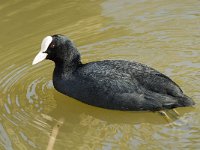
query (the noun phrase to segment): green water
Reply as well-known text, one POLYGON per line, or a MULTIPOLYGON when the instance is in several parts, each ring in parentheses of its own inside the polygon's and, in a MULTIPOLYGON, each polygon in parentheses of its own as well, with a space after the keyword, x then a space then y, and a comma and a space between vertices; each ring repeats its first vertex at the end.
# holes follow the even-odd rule
POLYGON ((145 0, 100 0, 96 1, 92 0, 79 1, 81 0, 67 1, 62 0, 56 1, 36 1, 15 0, 11 1, 2 1, 0 7, 0 27, 1 31, 0 38, 0 143, 0 149, 4 150, 39 150, 52 149, 56 150, 73 149, 87 150, 91 149, 100 150, 165 149, 199 149, 200 145, 200 63, 200 1, 196 0, 176 0, 172 1, 156 0, 151 1, 145 0), (169 123, 162 116, 157 113, 149 112, 126 112, 107 110, 83 104, 76 100, 63 95, 57 92, 52 85, 52 72, 54 68, 54 64, 50 61, 46 61, 34 66, 31 65, 33 59, 39 50, 41 41, 46 36, 58 33, 66 35, 74 41, 79 49, 82 55, 83 62, 87 62, 106 59, 122 59, 139 61, 157 69, 171 78, 180 85, 185 93, 189 96, 193 98, 196 103, 195 108, 178 108, 177 110, 180 114, 180 118, 169 123))

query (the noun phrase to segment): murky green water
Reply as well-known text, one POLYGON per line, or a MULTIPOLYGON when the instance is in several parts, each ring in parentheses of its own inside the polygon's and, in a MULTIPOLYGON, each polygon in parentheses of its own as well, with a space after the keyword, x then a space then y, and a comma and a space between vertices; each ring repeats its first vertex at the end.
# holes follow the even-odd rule
POLYGON ((160 0, 155 0, 151 1, 145 0, 100 0, 96 1, 92 0, 79 1, 81 0, 67 1, 62 0, 56 1, 36 1, 14 0, 1 2, 0 7, 0 27, 1 31, 0 38, 0 143, 0 149, 4 150, 38 150, 53 149, 57 150, 72 149, 95 149, 99 150, 134 149, 199 149, 200 145, 200 53, 200 0, 176 0, 172 1, 160 0), (195 108, 180 108, 176 110, 181 114, 180 118, 169 123, 161 116, 157 113, 147 112, 124 112, 107 110, 86 105, 59 93, 53 88, 52 81, 52 73, 54 66, 52 62, 48 61, 39 64, 35 66, 31 66, 32 61, 40 47, 41 40, 46 36, 57 33, 65 34, 73 40, 80 50, 84 62, 106 59, 122 59, 139 61, 157 69, 169 76, 179 84, 185 92, 195 100, 196 104, 195 108))

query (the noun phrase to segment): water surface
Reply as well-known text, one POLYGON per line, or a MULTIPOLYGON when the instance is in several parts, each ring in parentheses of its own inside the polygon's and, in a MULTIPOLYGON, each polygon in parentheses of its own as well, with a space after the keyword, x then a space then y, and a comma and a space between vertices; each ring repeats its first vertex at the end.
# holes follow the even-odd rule
POLYGON ((95 149, 99 150, 124 149, 198 149, 200 138, 200 107, 199 103, 200 95, 200 11, 200 1, 196 0, 176 0, 172 1, 156 0, 151 1, 145 0, 101 0, 95 1, 91 0, 79 1, 81 0, 69 1, 60 0, 58 1, 36 1, 32 2, 23 0, 3 1, 0 6, 0 29, 1 27, 0 45, 0 149, 5 150, 26 150, 34 149, 38 150, 51 149, 57 150, 70 149, 95 149), (177 110, 181 117, 169 123, 161 116, 157 113, 149 112, 127 112, 107 110, 86 105, 59 93, 53 88, 52 79, 52 73, 54 66, 52 62, 46 61, 34 66, 31 66, 32 61, 39 49, 41 41, 45 36, 59 33, 66 35, 72 39, 78 47, 82 55, 83 62, 87 62, 106 59, 122 59, 139 61, 153 67, 169 76, 182 87, 183 91, 193 98, 196 103, 195 108, 178 108, 177 110))

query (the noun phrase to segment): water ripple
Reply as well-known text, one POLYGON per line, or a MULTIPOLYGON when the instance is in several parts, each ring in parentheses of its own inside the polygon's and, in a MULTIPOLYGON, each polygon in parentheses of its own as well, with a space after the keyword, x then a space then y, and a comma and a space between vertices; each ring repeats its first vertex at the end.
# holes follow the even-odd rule
POLYGON ((57 1, 34 1, 30 2, 22 0, 2 2, 0 7, 1 27, 0 47, 1 51, 0 80, 0 149, 12 150, 16 149, 36 149, 41 150, 46 149, 49 140, 59 120, 60 116, 67 120, 57 138, 55 149, 147 149, 147 144, 149 149, 166 149, 166 145, 169 149, 198 149, 199 143, 199 117, 199 97, 199 37, 199 1, 192 0, 190 1, 155 1, 139 0, 141 1, 127 0, 86 1, 83 3, 80 1, 75 1, 67 2, 63 0, 58 3, 57 1), (52 74, 53 64, 46 61, 35 66, 31 66, 31 61, 38 51, 42 37, 56 33, 66 34, 77 43, 83 58, 84 62, 106 59, 125 59, 138 61, 149 65, 165 73, 183 87, 183 90, 194 98, 197 104, 195 110, 184 108, 178 109, 183 115, 177 120, 168 125, 165 120, 156 113, 144 112, 139 113, 133 112, 122 112, 106 110, 82 104, 58 93, 54 90, 52 82, 52 74))

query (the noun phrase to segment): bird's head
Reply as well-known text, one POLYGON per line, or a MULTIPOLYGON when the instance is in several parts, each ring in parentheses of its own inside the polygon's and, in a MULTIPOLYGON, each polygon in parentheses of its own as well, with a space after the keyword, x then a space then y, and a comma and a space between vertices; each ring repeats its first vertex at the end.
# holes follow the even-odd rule
POLYGON ((39 52, 34 59, 32 63, 32 65, 34 65, 46 59, 48 59, 53 61, 56 63, 62 63, 66 62, 68 63, 78 56, 79 57, 80 55, 76 48, 72 42, 71 40, 70 40, 66 37, 62 35, 55 35, 51 36, 46 36, 43 40, 41 44, 41 48, 39 52))

